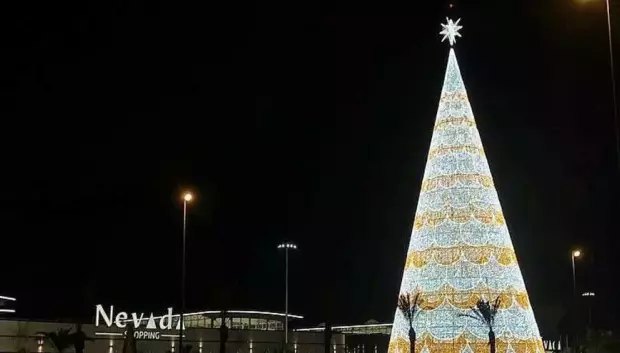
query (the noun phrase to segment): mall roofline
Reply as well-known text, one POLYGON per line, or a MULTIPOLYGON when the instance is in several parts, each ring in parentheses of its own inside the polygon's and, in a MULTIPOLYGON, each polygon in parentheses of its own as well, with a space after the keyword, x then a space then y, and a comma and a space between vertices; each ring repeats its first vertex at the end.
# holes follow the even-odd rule
MULTIPOLYGON (((261 311, 253 310, 207 310, 203 311, 199 311, 184 313, 183 316, 185 317, 195 315, 220 315, 223 313, 227 314, 256 315, 286 317, 287 315, 286 313, 274 312, 261 311)), ((291 319, 303 319, 303 316, 288 313, 288 316, 291 319)), ((159 319, 167 315, 161 315, 159 316, 153 316, 154 319, 159 319)), ((170 315, 173 317, 178 317, 181 315, 179 313, 170 315)), ((143 320, 148 320, 150 317, 146 318, 141 319, 143 320)), ((129 321, 130 319, 126 320, 129 321)))
MULTIPOLYGON (((390 327, 394 324, 390 323, 382 323, 384 324, 378 323, 380 324, 369 324, 351 325, 331 326, 332 330, 357 329, 360 328, 369 328, 386 327, 390 327)), ((324 331, 325 327, 321 326, 323 327, 303 328, 299 329, 295 329, 294 331, 305 332, 311 332, 315 331, 317 332, 324 331)))

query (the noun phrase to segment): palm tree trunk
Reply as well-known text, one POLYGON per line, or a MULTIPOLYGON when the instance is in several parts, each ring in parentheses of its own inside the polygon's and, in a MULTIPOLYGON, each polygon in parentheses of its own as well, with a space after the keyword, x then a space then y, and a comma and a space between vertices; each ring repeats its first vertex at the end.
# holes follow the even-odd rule
POLYGON ((410 353, 415 353, 416 334, 416 333, 413 327, 411 326, 409 330, 410 351, 410 353))
POLYGON ((489 337, 490 353, 496 353, 496 340, 494 331, 491 328, 489 332, 489 337))

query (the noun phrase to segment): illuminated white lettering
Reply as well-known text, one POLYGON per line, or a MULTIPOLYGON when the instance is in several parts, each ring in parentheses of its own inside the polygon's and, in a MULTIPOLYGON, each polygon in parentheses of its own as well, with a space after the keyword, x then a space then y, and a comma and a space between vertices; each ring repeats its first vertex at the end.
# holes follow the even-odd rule
POLYGON ((134 334, 134 338, 137 339, 156 339, 156 340, 160 339, 160 332, 154 331, 135 331, 134 334))
POLYGON ((110 306, 110 312, 108 317, 105 312, 102 305, 96 305, 96 314, 95 325, 99 327, 99 320, 100 316, 102 317, 105 323, 108 327, 112 327, 113 307, 114 306, 110 306))
MULTIPOLYGON (((152 312, 146 320, 145 317, 145 313, 133 313, 129 314, 123 311, 119 312, 114 317, 114 307, 110 305, 109 312, 106 312, 102 305, 96 305, 96 311, 95 326, 100 326, 102 318, 104 324, 110 328, 113 324, 119 328, 125 328, 129 324, 133 324, 134 328, 138 328, 146 321, 146 329, 151 330, 171 330, 173 325, 173 307, 168 308, 166 314, 155 317, 152 312)), ((136 331, 134 337, 159 339, 159 333, 142 331, 136 331), (137 332, 142 332, 142 334, 138 334, 137 332)), ((179 327, 179 320, 177 320, 177 330, 179 327)))
POLYGON ((155 323, 155 320, 153 314, 151 314, 149 320, 148 320, 146 328, 149 329, 156 329, 157 327, 155 323))
POLYGON ((134 325, 134 328, 138 328, 140 325, 145 314, 141 313, 139 319, 136 313, 132 313, 131 316, 132 316, 132 320, 134 325))
POLYGON ((160 319, 159 326, 162 330, 166 329, 170 330, 172 327, 172 312, 173 310, 171 306, 168 310, 167 314, 165 315, 160 319))
POLYGON ((119 312, 116 317, 115 322, 116 326, 120 328, 125 328, 127 319, 128 316, 126 312, 119 312))

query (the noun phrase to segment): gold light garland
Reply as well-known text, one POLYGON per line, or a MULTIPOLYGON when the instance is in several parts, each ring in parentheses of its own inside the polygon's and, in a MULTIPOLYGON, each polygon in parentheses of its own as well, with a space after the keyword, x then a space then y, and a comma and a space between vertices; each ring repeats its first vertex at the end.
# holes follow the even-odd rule
POLYGON ((438 188, 447 188, 454 187, 457 183, 466 184, 471 184, 476 183, 486 188, 494 188, 494 183, 492 177, 486 175, 478 174, 453 174, 449 175, 445 175, 427 179, 429 180, 424 180, 421 187, 421 192, 426 192, 434 190, 438 188))
POLYGON ((475 121, 470 117, 450 117, 452 118, 441 119, 443 120, 437 122, 434 127, 434 131, 439 131, 444 129, 453 125, 464 125, 468 127, 475 127, 476 125, 475 121))
POLYGON ((489 262, 493 256, 501 265, 509 266, 517 263, 516 255, 513 248, 493 246, 493 245, 478 246, 466 245, 465 244, 451 247, 434 247, 419 251, 410 251, 406 260, 405 268, 421 268, 432 262, 447 266, 453 265, 462 258, 469 262, 481 265, 489 262))
POLYGON ((455 208, 447 204, 442 210, 436 211, 429 211, 416 214, 414 222, 414 230, 417 231, 427 226, 431 227, 435 227, 448 220, 458 223, 466 223, 472 220, 476 220, 487 225, 500 226, 505 225, 505 220, 501 210, 493 209, 483 209, 471 205, 461 208, 455 208))
POLYGON ((441 147, 431 150, 428 157, 430 160, 439 156, 456 152, 469 152, 467 153, 477 154, 481 156, 485 156, 484 149, 476 146, 463 145, 455 146, 441 147))
POLYGON ((487 286, 480 285, 475 288, 468 290, 463 290, 457 289, 449 285, 444 285, 439 290, 433 291, 421 291, 420 301, 419 305, 421 310, 428 311, 437 310, 444 302, 462 310, 468 310, 474 307, 480 299, 487 300, 491 300, 500 299, 499 306, 500 309, 507 309, 511 307, 515 304, 522 309, 526 310, 531 308, 529 298, 526 292, 511 287, 503 289, 494 289, 487 286))
MULTIPOLYGON (((489 344, 488 340, 481 340, 476 338, 471 335, 462 334, 452 340, 446 340, 444 341, 433 338, 430 334, 424 334, 416 340, 415 347, 415 352, 421 352, 426 348, 431 353, 447 353, 462 352, 468 348, 474 353, 489 353, 489 344)), ((544 353, 545 351, 541 340, 536 338, 528 339, 508 338, 498 337, 496 340, 496 349, 497 353, 507 353, 510 347, 516 353, 544 353)), ((410 344, 407 338, 400 337, 389 342, 388 353, 410 353, 410 344)))

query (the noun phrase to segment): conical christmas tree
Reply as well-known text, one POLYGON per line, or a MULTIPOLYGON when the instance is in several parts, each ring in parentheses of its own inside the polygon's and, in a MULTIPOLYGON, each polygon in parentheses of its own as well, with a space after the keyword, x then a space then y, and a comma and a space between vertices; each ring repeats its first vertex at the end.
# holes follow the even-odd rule
MULTIPOLYGON (((544 353, 542 342, 505 220, 457 62, 455 51, 451 48, 414 223, 388 353, 440 353, 487 352, 544 353)), ((441 34, 453 44, 460 28, 459 21, 448 20, 441 34)))

